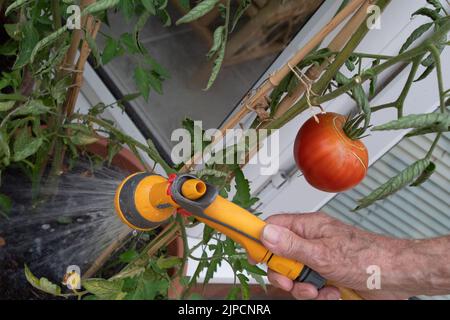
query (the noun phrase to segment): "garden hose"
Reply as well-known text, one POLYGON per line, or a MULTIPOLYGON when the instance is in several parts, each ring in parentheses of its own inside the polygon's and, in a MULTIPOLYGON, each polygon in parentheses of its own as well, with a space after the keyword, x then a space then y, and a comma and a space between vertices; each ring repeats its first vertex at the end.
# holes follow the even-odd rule
MULTIPOLYGON (((264 263, 272 270, 296 281, 313 284, 316 288, 321 289, 327 282, 320 274, 299 262, 276 255, 269 251, 260 241, 260 235, 266 223, 246 210, 218 195, 218 190, 212 185, 204 182, 189 174, 178 175, 172 175, 167 179, 161 176, 143 172, 134 174, 128 177, 119 185, 115 197, 115 205, 116 211, 122 221, 130 227, 137 230, 146 231, 156 228, 169 219, 173 214, 178 213, 194 216, 198 220, 229 237, 244 247, 251 259, 258 263, 264 263)), ((340 288, 342 299, 361 299, 354 291, 340 288)))

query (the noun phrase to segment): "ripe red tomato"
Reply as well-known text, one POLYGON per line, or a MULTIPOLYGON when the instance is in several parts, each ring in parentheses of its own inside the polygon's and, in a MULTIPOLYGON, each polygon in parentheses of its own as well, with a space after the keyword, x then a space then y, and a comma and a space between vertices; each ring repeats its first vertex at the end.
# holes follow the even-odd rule
POLYGON ((345 116, 334 113, 317 114, 318 122, 313 117, 306 122, 300 129, 295 140, 294 151, 295 160, 298 167, 308 182, 314 187, 320 190, 328 192, 341 192, 349 189, 357 185, 366 176, 368 165, 368 152, 364 144, 359 140, 353 140, 348 137, 343 129, 346 120, 345 116))

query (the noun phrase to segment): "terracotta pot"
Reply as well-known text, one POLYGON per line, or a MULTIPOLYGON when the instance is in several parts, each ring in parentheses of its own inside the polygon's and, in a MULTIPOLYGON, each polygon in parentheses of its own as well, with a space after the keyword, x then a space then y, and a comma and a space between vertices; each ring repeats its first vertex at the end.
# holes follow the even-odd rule
MULTIPOLYGON (((137 157, 129 150, 123 147, 114 157, 112 160, 112 165, 121 169, 128 173, 132 174, 132 173, 145 171, 144 167, 137 157)), ((86 150, 101 157, 106 158, 108 154, 108 140, 105 138, 100 138, 98 141, 90 145, 86 146, 86 150)), ((183 258, 184 247, 182 237, 178 237, 168 245, 167 248, 169 256, 175 256, 181 258, 183 258)), ((168 295, 170 299, 178 299, 181 295, 183 288, 178 278, 173 278, 172 285, 169 289, 168 295)), ((187 263, 183 271, 183 276, 185 276, 187 272, 187 263)), ((175 271, 173 270, 170 273, 175 276, 175 271)))

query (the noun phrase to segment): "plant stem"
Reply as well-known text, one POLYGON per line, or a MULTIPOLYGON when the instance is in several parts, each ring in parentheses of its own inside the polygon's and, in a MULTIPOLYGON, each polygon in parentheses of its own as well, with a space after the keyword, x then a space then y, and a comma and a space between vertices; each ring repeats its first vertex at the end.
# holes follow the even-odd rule
POLYGON ((179 215, 177 215, 175 219, 177 221, 181 236, 183 244, 183 258, 182 263, 177 273, 177 277, 181 276, 186 264, 188 257, 189 253, 189 249, 188 242, 184 220, 183 216, 179 215))
POLYGON ((377 106, 371 108, 371 111, 374 112, 385 109, 392 108, 396 108, 397 104, 396 106, 396 102, 397 101, 393 102, 377 106))
POLYGON ((398 115, 398 118, 401 118, 403 115, 404 102, 410 90, 419 66, 420 66, 422 58, 423 58, 424 54, 421 55, 414 59, 407 81, 399 97, 396 102, 397 111, 398 115))
POLYGON ((433 143, 426 155, 425 158, 429 158, 431 157, 434 150, 437 145, 437 144, 440 139, 442 135, 442 134, 440 131, 436 136, 434 141, 433 142, 433 143))
POLYGON ((409 61, 414 58, 425 53, 430 50, 430 44, 439 39, 444 35, 450 30, 450 21, 448 21, 434 34, 427 40, 422 44, 415 48, 405 52, 393 58, 388 60, 382 64, 376 66, 370 69, 365 71, 362 75, 351 80, 352 81, 329 94, 313 99, 314 104, 320 104, 336 98, 342 94, 346 92, 351 90, 357 83, 355 79, 359 79, 361 84, 362 83, 370 79, 374 74, 376 75, 380 73, 399 62, 404 61, 409 61))
POLYGON ((400 55, 387 61, 386 62, 375 67, 365 71, 359 76, 352 79, 351 82, 340 87, 334 91, 326 95, 313 99, 314 104, 320 104, 332 100, 349 91, 356 85, 359 83, 363 83, 371 78, 374 74, 377 75, 392 66, 399 62, 404 61, 408 61, 427 51, 426 50, 426 47, 423 45, 414 49, 407 51, 400 55))
POLYGON ((52 0, 51 5, 52 15, 54 26, 55 31, 60 29, 62 26, 61 11, 60 4, 60 0, 52 0))
MULTIPOLYGON (((318 82, 314 85, 312 90, 318 94, 322 94, 336 74, 344 64, 346 60, 350 57, 356 48, 368 32, 369 30, 367 24, 363 23, 353 35, 340 53, 336 57, 335 61, 331 64, 327 70, 322 76, 318 82)), ((278 129, 284 125, 309 107, 307 97, 304 96, 302 99, 295 104, 281 116, 268 125, 266 129, 278 129)), ((391 0, 379 0, 377 3, 383 10, 391 0)), ((342 89, 339 95, 348 91, 348 89, 344 91, 342 89)), ((317 101, 312 104, 318 105, 321 103, 317 101)), ((333 91, 335 92, 340 89, 333 91)), ((351 88, 352 86, 347 86, 351 88)), ((354 84, 352 80, 353 86, 354 84)))
POLYGON ((160 165, 165 170, 167 174, 176 173, 176 171, 156 152, 133 138, 123 133, 119 130, 109 123, 105 121, 89 115, 77 114, 73 114, 73 119, 79 119, 94 123, 104 128, 113 133, 125 143, 134 145, 148 154, 150 158, 160 165))
POLYGON ((433 57, 436 68, 437 77, 438 81, 439 92, 440 104, 440 109, 442 113, 446 113, 445 102, 445 96, 442 72, 442 68, 439 50, 437 48, 434 44, 429 44, 429 49, 433 57))

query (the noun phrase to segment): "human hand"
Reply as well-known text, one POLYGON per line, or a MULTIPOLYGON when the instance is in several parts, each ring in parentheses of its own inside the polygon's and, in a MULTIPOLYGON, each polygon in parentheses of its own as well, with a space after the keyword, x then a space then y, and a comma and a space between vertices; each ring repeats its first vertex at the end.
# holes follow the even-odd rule
MULTIPOLYGON (((405 299, 415 294, 417 289, 405 275, 409 266, 401 263, 413 258, 407 255, 407 259, 402 259, 413 241, 390 238, 364 231, 343 223, 322 213, 309 213, 307 214, 285 214, 272 216, 266 220, 267 224, 263 231, 261 240, 266 247, 275 254, 299 261, 313 269, 338 286, 354 289, 363 299, 405 299), (372 265, 379 266, 381 273, 381 289, 368 289, 367 282, 369 275, 366 269, 372 265)), ((269 281, 274 285, 289 292, 297 299, 340 299, 340 292, 335 286, 328 286, 318 291, 312 284, 295 282, 269 269, 268 274, 269 281)))

